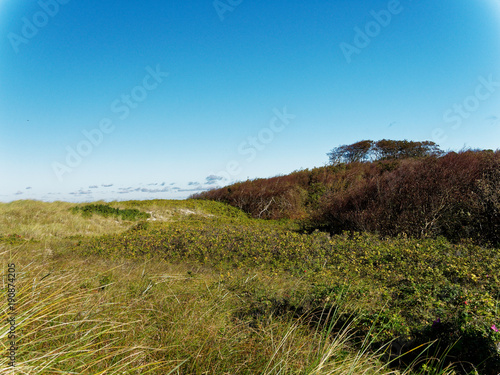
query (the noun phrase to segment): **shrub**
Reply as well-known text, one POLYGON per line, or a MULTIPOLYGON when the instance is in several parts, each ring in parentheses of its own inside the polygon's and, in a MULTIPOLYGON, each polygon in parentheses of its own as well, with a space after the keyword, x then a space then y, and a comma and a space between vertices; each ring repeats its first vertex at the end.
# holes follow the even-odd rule
POLYGON ((191 198, 213 200, 226 203, 239 208, 255 218, 272 219, 300 219, 304 230, 311 231, 318 229, 335 233, 346 231, 367 231, 389 236, 406 235, 414 237, 434 237, 443 236, 452 241, 470 240, 481 244, 498 245, 500 241, 500 152, 480 151, 451 152, 439 157, 434 145, 416 145, 410 144, 396 144, 382 145, 396 152, 402 147, 402 153, 413 151, 419 156, 420 146, 430 154, 423 157, 398 157, 370 162, 356 162, 293 172, 291 175, 241 182, 227 187, 198 194, 191 198))
POLYGON ((85 217, 91 217, 94 213, 106 217, 114 216, 115 217, 121 217, 122 220, 134 221, 137 220, 150 218, 151 215, 148 213, 142 212, 136 209, 120 209, 111 207, 107 205, 97 204, 99 205, 95 205, 75 206, 70 210, 74 213, 81 213, 85 217))
POLYGON ((333 232, 339 232, 343 230, 364 230, 392 236, 404 234, 416 237, 436 237, 440 235, 454 241, 469 239, 485 244, 499 244, 499 218, 498 189, 500 153, 470 152, 450 153, 440 158, 414 159, 402 160, 395 169, 376 174, 372 172, 343 192, 332 192, 325 197, 323 206, 314 216, 315 222, 333 232))

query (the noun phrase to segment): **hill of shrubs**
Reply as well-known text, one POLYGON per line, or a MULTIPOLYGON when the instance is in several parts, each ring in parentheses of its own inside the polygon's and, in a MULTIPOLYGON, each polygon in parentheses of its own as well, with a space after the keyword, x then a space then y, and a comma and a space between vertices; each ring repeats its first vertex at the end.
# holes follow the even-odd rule
POLYGON ((335 234, 346 231, 375 233, 384 236, 408 236, 417 238, 442 236, 453 242, 468 241, 483 245, 497 246, 500 242, 500 150, 473 150, 444 153, 433 142, 415 142, 383 140, 378 142, 363 141, 350 145, 339 146, 329 153, 330 165, 322 167, 297 171, 287 175, 264 179, 249 180, 198 194, 191 198, 212 200, 230 204, 243 210, 255 218, 276 219, 299 219, 304 230, 313 231, 317 229, 335 234))

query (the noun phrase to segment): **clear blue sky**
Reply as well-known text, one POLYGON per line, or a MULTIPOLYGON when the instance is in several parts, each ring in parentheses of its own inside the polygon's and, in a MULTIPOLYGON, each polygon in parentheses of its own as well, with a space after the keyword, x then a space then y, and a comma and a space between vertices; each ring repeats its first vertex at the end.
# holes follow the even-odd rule
POLYGON ((498 149, 500 137, 500 4, 499 0, 277 1, 258 2, 245 0, 140 1, 46 0, 36 1, 0 0, 0 201, 28 199, 83 201, 188 197, 193 192, 249 178, 267 177, 327 163, 326 153, 334 147, 365 139, 433 140, 444 149, 481 148, 498 149))

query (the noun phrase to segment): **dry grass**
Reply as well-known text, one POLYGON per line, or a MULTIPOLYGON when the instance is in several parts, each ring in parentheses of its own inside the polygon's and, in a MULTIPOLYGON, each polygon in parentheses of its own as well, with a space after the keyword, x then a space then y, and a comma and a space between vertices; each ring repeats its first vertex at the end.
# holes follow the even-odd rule
POLYGON ((55 238, 60 238, 78 235, 87 236, 121 232, 129 226, 129 223, 119 221, 114 218, 106 218, 95 215, 91 220, 84 218, 80 215, 74 215, 69 210, 74 204, 63 202, 46 203, 37 201, 16 201, 9 203, 0 203, 0 234, 17 234, 27 239, 35 239, 37 240, 55 238))
MULTIPOLYGON (((17 284, 17 319, 20 338, 17 354, 18 367, 9 373, 42 374, 70 373, 93 374, 144 373, 148 370, 155 374, 205 374, 242 373, 281 374, 288 373, 335 374, 387 374, 382 365, 365 353, 349 357, 344 354, 341 361, 331 362, 339 352, 348 349, 349 328, 332 339, 327 338, 320 332, 313 333, 299 322, 291 322, 272 317, 264 324, 253 328, 245 321, 234 319, 233 312, 238 309, 239 296, 233 291, 229 291, 218 275, 208 270, 190 270, 188 265, 172 266, 158 260, 151 260, 140 263, 125 261, 107 261, 97 258, 80 259, 67 254, 51 257, 41 254, 30 253, 31 262, 27 262, 23 247, 12 251, 4 251, 0 256, 2 263, 14 262, 19 272, 17 284)), ((0 331, 0 341, 5 342, 7 330, 5 324, 0 331)), ((7 359, 1 358, 0 363, 1 368, 7 368, 7 359)), ((6 303, 1 301, 2 311, 6 311, 6 303)))
MULTIPOLYGON (((54 202, 50 203, 28 200, 22 200, 9 203, 0 203, 0 234, 17 234, 26 239, 44 240, 74 236, 96 236, 104 234, 121 233, 135 223, 118 219, 114 217, 105 217, 94 214, 91 219, 78 215, 72 214, 70 210, 75 204, 64 202, 54 202)), ((181 206, 178 201, 167 201, 154 201, 138 202, 133 207, 151 214, 150 221, 165 221, 176 220, 184 216, 194 215, 205 216, 213 216, 201 207, 205 202, 181 206)), ((115 208, 127 208, 131 207, 130 203, 124 202, 94 202, 98 204, 108 204, 115 208)))

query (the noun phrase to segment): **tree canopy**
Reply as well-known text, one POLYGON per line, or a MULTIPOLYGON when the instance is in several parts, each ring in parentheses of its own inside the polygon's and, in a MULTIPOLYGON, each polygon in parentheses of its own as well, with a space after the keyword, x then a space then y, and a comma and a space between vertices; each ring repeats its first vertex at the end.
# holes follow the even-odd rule
POLYGON ((393 159, 414 158, 419 158, 431 156, 441 156, 444 152, 433 141, 427 141, 419 142, 403 140, 388 140, 384 139, 379 141, 365 140, 348 145, 341 145, 331 150, 328 154, 330 163, 334 164, 358 162, 393 159))

